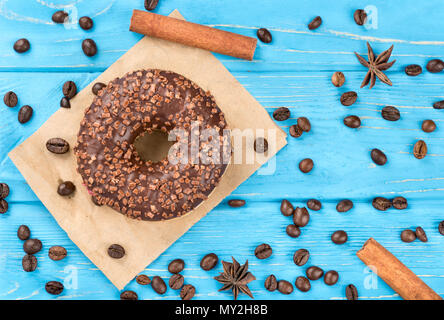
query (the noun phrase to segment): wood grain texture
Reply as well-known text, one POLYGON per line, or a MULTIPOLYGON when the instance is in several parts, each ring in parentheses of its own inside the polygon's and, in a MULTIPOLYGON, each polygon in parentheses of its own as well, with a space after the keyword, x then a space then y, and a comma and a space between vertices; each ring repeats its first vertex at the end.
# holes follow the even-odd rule
MULTIPOLYGON (((205 273, 198 262, 205 253, 214 252, 227 261, 232 254, 241 262, 247 258, 257 279, 249 286, 257 299, 345 299, 345 285, 354 283, 362 299, 400 299, 381 279, 374 279, 355 253, 369 237, 373 237, 396 256, 440 295, 444 296, 444 238, 437 231, 438 222, 444 219, 444 134, 444 112, 432 108, 433 102, 444 99, 443 74, 424 73, 416 78, 407 77, 403 70, 406 65, 416 63, 424 66, 429 59, 444 56, 442 8, 438 0, 419 4, 412 0, 403 1, 402 5, 391 2, 376 0, 371 3, 378 9, 378 28, 368 30, 353 23, 353 11, 369 4, 363 1, 255 1, 161 0, 156 13, 167 14, 177 7, 187 20, 254 37, 257 27, 268 27, 274 36, 270 45, 259 43, 253 62, 216 55, 233 74, 271 114, 276 107, 288 106, 292 117, 279 125, 285 130, 300 116, 307 116, 312 122, 312 131, 298 139, 289 138, 289 145, 276 156, 276 172, 270 176, 253 175, 228 198, 245 198, 248 206, 235 210, 223 202, 146 269, 146 274, 168 278, 167 263, 178 256, 186 261, 185 280, 197 287, 196 299, 232 299, 230 294, 217 292, 219 285, 212 279, 222 267, 205 273), (296 291, 290 296, 267 292, 262 285, 269 272, 292 282, 310 265, 317 265, 326 270, 335 269, 340 273, 339 283, 329 288, 320 281, 313 281, 310 293, 296 291), (366 72, 353 55, 353 51, 366 55, 365 41, 371 41, 376 54, 395 44, 393 57, 397 62, 387 73, 394 85, 389 87, 379 83, 371 90, 358 88, 366 72), (291 222, 279 213, 280 200, 287 198, 299 206, 312 196, 322 200, 325 208, 312 214, 312 219, 297 240, 285 235, 285 226, 291 222), (378 195, 392 197, 403 194, 409 201, 409 209, 378 212, 371 207, 371 199, 378 195), (420 224, 427 233, 430 242, 401 243, 399 233, 406 228, 414 228, 420 224), (392 104, 401 110, 401 120, 393 123, 382 120, 379 109, 392 104), (306 267, 298 267, 292 263, 292 254, 299 248, 309 249, 312 255, 306 267), (430 154, 423 160, 416 160, 411 153, 416 139, 426 140, 430 154), (273 257, 264 261, 254 258, 254 248, 264 241, 273 247, 273 257), (370 159, 370 149, 377 147, 388 155, 388 164, 377 168, 370 159), (342 119, 351 113, 362 117, 363 127, 354 131, 342 125, 342 119), (339 104, 340 94, 350 90, 358 91, 358 102, 349 108, 339 104), (347 230, 350 240, 343 246, 332 245, 329 235, 339 229, 347 230), (341 214, 334 211, 337 200, 351 198, 356 204, 350 212, 341 214), (315 161, 315 169, 305 176, 297 168, 298 161, 309 156, 315 161), (331 73, 343 70, 347 79, 344 87, 337 89, 330 84, 331 73), (433 119, 439 128, 429 135, 421 131, 420 126, 423 119, 433 119), (317 14, 323 17, 323 25, 314 32, 308 31, 306 24, 317 14)), ((119 293, 69 239, 38 200, 6 155, 13 148, 33 133, 59 106, 62 83, 72 79, 82 89, 141 38, 128 30, 132 9, 144 9, 142 0, 0 0, 0 96, 12 89, 19 95, 19 105, 29 104, 36 110, 33 119, 23 126, 17 122, 18 107, 11 109, 0 105, 0 181, 8 183, 11 188, 9 213, 0 217, 0 287, 0 299, 118 299, 119 293), (39 266, 36 272, 27 274, 21 269, 22 243, 15 235, 19 224, 28 224, 34 236, 43 240, 44 250, 38 254, 39 266), (77 11, 78 17, 88 15, 94 18, 95 28, 86 32, 72 25, 54 25, 50 19, 53 12, 68 5, 77 11), (68 280, 76 272, 77 288, 69 288, 59 297, 49 296, 44 290, 45 281, 68 280), (80 50, 83 38, 93 38, 98 43, 99 53, 95 58, 86 58, 80 50), (53 245, 64 245, 68 250, 68 258, 57 263, 47 258, 47 249, 53 245), (32 50, 22 56, 12 50, 13 41, 26 36, 31 42, 32 50)), ((169 289, 162 298, 149 287, 141 287, 134 282, 127 286, 144 299, 179 299, 179 293, 169 289)))

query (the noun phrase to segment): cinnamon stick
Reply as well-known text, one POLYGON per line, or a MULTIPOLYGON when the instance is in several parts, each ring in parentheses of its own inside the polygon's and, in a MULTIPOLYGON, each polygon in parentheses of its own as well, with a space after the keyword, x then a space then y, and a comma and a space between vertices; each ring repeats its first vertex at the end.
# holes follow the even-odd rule
POLYGON ((131 19, 130 30, 134 32, 183 44, 243 59, 252 61, 256 49, 257 39, 225 31, 185 21, 148 12, 138 10, 134 10, 133 15, 131 19))
POLYGON ((382 279, 405 300, 443 300, 440 296, 429 287, 416 275, 392 254, 375 240, 371 237, 357 253, 357 255, 367 266, 372 267, 379 277, 382 279))

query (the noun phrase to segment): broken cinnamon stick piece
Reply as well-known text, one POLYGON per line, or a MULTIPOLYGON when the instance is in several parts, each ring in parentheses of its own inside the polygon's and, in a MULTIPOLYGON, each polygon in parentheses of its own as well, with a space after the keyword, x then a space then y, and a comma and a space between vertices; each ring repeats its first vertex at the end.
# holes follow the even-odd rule
POLYGON ((357 252, 357 256, 394 290, 405 300, 442 300, 442 298, 428 286, 416 275, 392 254, 375 240, 372 238, 366 241, 363 247, 357 252))
POLYGON ((130 31, 183 44, 190 46, 199 48, 251 61, 253 58, 257 43, 257 39, 205 26, 170 17, 164 16, 149 12, 134 10, 130 26, 130 31))

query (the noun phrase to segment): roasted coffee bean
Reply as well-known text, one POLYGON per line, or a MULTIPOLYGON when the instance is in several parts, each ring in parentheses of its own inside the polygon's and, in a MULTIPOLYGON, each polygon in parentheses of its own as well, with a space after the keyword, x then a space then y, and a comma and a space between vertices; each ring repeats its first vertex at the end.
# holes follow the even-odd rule
POLYGON ((346 212, 352 209, 353 207, 353 202, 351 200, 345 199, 346 200, 342 200, 337 204, 336 209, 339 212, 346 212))
POLYGON ((228 201, 228 205, 232 207, 243 207, 246 203, 246 201, 241 199, 233 199, 228 201))
POLYGON ((69 81, 65 82, 62 89, 63 95, 69 99, 72 99, 77 93, 77 88, 76 84, 72 81, 69 81))
POLYGON ((429 72, 433 73, 437 73, 442 71, 444 68, 444 62, 440 59, 434 59, 432 60, 431 60, 427 63, 426 68, 429 72))
POLYGON ((30 43, 27 39, 23 38, 18 40, 14 43, 13 49, 18 53, 22 53, 27 52, 30 48, 30 43))
POLYGON ((176 259, 172 261, 171 261, 169 265, 168 266, 168 271, 173 274, 175 274, 179 273, 184 270, 185 264, 184 260, 180 259, 176 259))
POLYGON ((313 168, 314 164, 313 160, 309 158, 307 158, 302 160, 301 160, 299 164, 299 168, 301 172, 306 173, 310 172, 313 168))
POLYGON ((406 200, 405 198, 400 196, 401 197, 395 197, 392 201, 393 206, 395 209, 402 210, 407 208, 408 206, 407 198, 406 200))
POLYGON ((308 279, 313 280, 317 280, 321 278, 324 274, 324 271, 320 268, 316 266, 311 266, 306 270, 306 274, 308 278, 308 279))
POLYGON ((272 40, 272 36, 268 29, 264 28, 261 28, 257 30, 257 37, 260 38, 258 39, 264 43, 270 43, 272 40))
POLYGON ((18 98, 16 94, 14 92, 10 91, 4 95, 4 99, 3 100, 6 106, 11 107, 11 108, 16 106, 18 102, 18 98))
POLYGON ((308 132, 311 130, 311 124, 308 118, 304 117, 299 117, 297 120, 297 124, 303 131, 308 132))
POLYGON ((184 284, 184 277, 180 274, 175 274, 171 276, 169 280, 169 287, 174 290, 179 290, 184 284))
POLYGON ((444 100, 436 102, 433 104, 433 108, 436 109, 444 109, 444 100))
POLYGON ((293 238, 298 238, 300 236, 301 232, 299 227, 293 224, 291 224, 286 227, 286 231, 287 235, 288 235, 293 238))
POLYGON ((256 139, 254 143, 254 148, 255 152, 259 153, 263 153, 267 152, 268 148, 268 141, 264 138, 260 137, 256 139))
POLYGON ((18 121, 22 124, 27 123, 31 118, 33 114, 33 110, 31 106, 27 105, 24 106, 20 108, 18 115, 18 121))
POLYGON ((97 206, 101 206, 104 205, 100 203, 98 199, 99 198, 94 197, 96 196, 91 196, 91 199, 93 203, 97 206))
POLYGON ((277 284, 277 288, 280 293, 285 294, 287 295, 292 293, 294 289, 292 284, 289 282, 285 280, 279 280, 277 284))
POLYGON ((278 283, 276 277, 272 274, 266 278, 264 285, 266 289, 267 290, 271 292, 275 291, 277 289, 278 285, 278 283))
POLYGON ((190 300, 194 297, 195 293, 195 288, 193 285, 188 284, 184 286, 183 286, 180 292, 180 296, 182 300, 190 300))
POLYGON ((347 127, 352 128, 357 128, 361 126, 361 120, 358 116, 352 115, 350 116, 346 116, 348 117, 344 118, 343 122, 347 127))
POLYGON ((322 23, 322 18, 319 16, 315 17, 308 25, 308 29, 310 30, 314 30, 318 28, 322 23))
POLYGON ((128 290, 124 291, 120 294, 120 300, 138 300, 138 296, 136 292, 128 290))
POLYGON ((385 165, 387 161, 387 158, 385 154, 380 150, 375 148, 376 149, 372 149, 371 153, 371 157, 374 163, 380 166, 385 165))
POLYGON ((53 153, 58 154, 63 154, 69 151, 69 143, 65 140, 61 138, 51 138, 46 142, 46 146, 47 150, 53 153))
POLYGON ((277 121, 284 121, 290 118, 290 110, 286 107, 281 107, 277 109, 273 112, 273 118, 277 121))
POLYGON ((338 230, 331 235, 331 239, 333 243, 338 244, 338 245, 346 243, 348 239, 348 236, 346 232, 342 230, 338 230))
POLYGON ((146 275, 142 274, 136 277, 136 282, 141 285, 149 285, 151 283, 151 279, 146 275))
POLYGON ((376 209, 381 211, 385 211, 390 208, 392 207, 392 201, 386 198, 382 197, 375 197, 372 202, 372 206, 376 209))
POLYGON ((335 271, 334 270, 330 270, 325 273, 324 279, 324 283, 330 286, 336 284, 339 278, 339 274, 335 271))
POLYGON ((125 255, 125 250, 121 245, 117 244, 112 244, 108 249, 108 255, 112 258, 116 259, 120 259, 124 257, 125 255))
POLYGON ((299 208, 301 207, 296 207, 294 212, 293 219, 294 224, 299 227, 305 227, 308 223, 310 219, 310 216, 308 211, 305 207, 299 208))
POLYGON ((438 230, 440 234, 444 236, 444 220, 440 222, 438 226, 438 230))
POLYGON ((424 120, 422 123, 422 129, 423 131, 428 133, 432 132, 436 129, 436 125, 434 121, 432 120, 424 120))
POLYGON ((208 253, 210 254, 205 255, 200 262, 200 266, 203 270, 208 271, 212 269, 217 265, 218 261, 218 257, 217 255, 213 253, 208 253))
POLYGON ((67 97, 63 97, 60 102, 60 107, 65 108, 71 108, 70 102, 68 98, 67 97))
POLYGON ((417 76, 421 74, 422 72, 422 67, 420 65, 414 64, 412 64, 405 67, 405 73, 409 76, 417 76))
POLYGON ((306 264, 308 260, 310 255, 308 250, 304 249, 299 249, 294 253, 293 260, 296 265, 301 266, 305 265, 306 264))
POLYGON ((426 234, 422 227, 418 226, 415 231, 415 234, 418 239, 422 242, 428 242, 428 239, 426 234))
POLYGON ((8 210, 8 202, 4 199, 0 199, 0 214, 3 214, 7 212, 8 210))
POLYGON ((317 211, 321 210, 322 206, 322 204, 319 200, 313 199, 309 199, 307 202, 307 206, 310 210, 317 211))
POLYGON ((422 140, 418 140, 415 144, 414 146, 413 153, 416 159, 423 159, 427 154, 427 147, 426 143, 422 140))
POLYGON ((291 127, 290 125, 289 131, 290 135, 295 138, 296 138, 300 137, 303 133, 303 130, 297 125, 292 125, 291 127))
POLYGON ((38 239, 29 239, 25 241, 23 245, 23 250, 28 254, 34 254, 38 252, 42 249, 42 242, 38 239))
POLYGON ((48 293, 54 295, 58 295, 62 293, 64 289, 64 288, 63 284, 57 281, 51 281, 46 283, 45 288, 48 293))
POLYGON ((146 9, 146 10, 151 11, 155 9, 157 7, 159 0, 145 0, 144 5, 146 9))
POLYGON ((92 88, 92 91, 94 95, 98 95, 100 90, 101 90, 106 87, 106 84, 99 82, 98 82, 94 84, 92 88))
POLYGON ((272 249, 270 245, 264 243, 256 247, 254 254, 259 259, 265 259, 269 258, 272 254, 272 249))
POLYGON ((55 23, 62 24, 68 21, 68 16, 69 16, 67 12, 61 10, 56 12, 52 15, 52 21, 55 23))
POLYGON ((346 296, 347 300, 358 300, 358 293, 357 289, 353 284, 349 284, 346 288, 346 296))
POLYGON ((285 216, 291 216, 293 213, 294 209, 293 205, 287 200, 286 199, 282 200, 280 208, 281 213, 285 216))
POLYGON ((24 271, 27 272, 32 272, 36 270, 38 264, 37 259, 37 258, 33 255, 28 254, 24 256, 22 260, 22 266, 24 271))
POLYGON ((415 232, 409 229, 408 229, 401 231, 401 240, 408 243, 412 242, 416 239, 416 235, 415 232))
POLYGON ((345 75, 341 72, 337 72, 339 71, 335 72, 334 72, 331 79, 332 84, 336 87, 342 87, 345 82, 345 75))
POLYGON ((49 249, 48 255, 51 260, 58 261, 64 259, 67 255, 67 251, 64 247, 60 246, 54 246, 49 249))
POLYGON ((0 183, 0 199, 4 199, 8 197, 10 191, 9 186, 5 183, 0 183))
POLYGON ((20 240, 28 240, 30 236, 31 233, 29 227, 25 225, 21 225, 18 229, 17 231, 17 235, 20 240))
POLYGON ((161 277, 157 276, 155 276, 152 278, 151 285, 152 287, 156 293, 161 294, 161 295, 165 293, 167 289, 166 285, 164 281, 161 277))
POLYGON ((84 30, 88 30, 92 28, 93 26, 93 21, 90 17, 84 16, 79 19, 79 23, 80 27, 84 30))
POLYGON ((303 292, 306 292, 310 290, 311 289, 311 285, 309 280, 306 278, 302 276, 298 276, 295 282, 295 284, 296 288, 303 292))
POLYGON ((349 91, 342 94, 340 100, 341 104, 345 106, 350 106, 354 104, 356 102, 357 98, 357 93, 353 91, 349 91))
POLYGON ((75 185, 70 181, 67 181, 63 182, 58 186, 57 193, 62 196, 68 196, 74 193, 76 189, 75 185))
POLYGON ((396 121, 400 119, 400 113, 398 109, 392 106, 387 106, 383 108, 381 112, 382 116, 385 120, 392 121, 396 121))
POLYGON ((96 55, 97 51, 97 46, 93 39, 84 39, 82 43, 82 49, 85 55, 89 57, 96 55))
POLYGON ((367 17, 367 15, 365 11, 361 9, 359 9, 354 12, 354 20, 356 23, 356 24, 361 26, 365 24, 367 17))

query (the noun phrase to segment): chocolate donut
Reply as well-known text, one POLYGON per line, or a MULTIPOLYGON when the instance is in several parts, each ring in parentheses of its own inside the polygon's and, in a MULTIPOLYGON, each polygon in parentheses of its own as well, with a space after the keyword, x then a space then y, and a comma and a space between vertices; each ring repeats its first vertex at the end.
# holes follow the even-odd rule
POLYGON ((171 219, 184 215, 198 206, 213 190, 219 182, 226 168, 231 151, 226 133, 228 128, 223 114, 217 105, 213 96, 188 79, 173 72, 152 69, 132 72, 112 81, 98 93, 90 107, 86 109, 84 117, 81 122, 76 145, 74 149, 77 158, 78 170, 87 188, 98 204, 106 205, 131 218, 152 221, 171 219), (183 133, 176 136, 176 142, 166 158, 158 162, 142 160, 133 144, 138 136, 158 130, 167 133, 183 133), (201 133, 205 128, 214 134, 210 137, 194 140, 192 136, 198 128, 201 133), (197 161, 193 155, 193 151, 198 153, 197 161), (219 153, 214 147, 219 147, 219 153))

